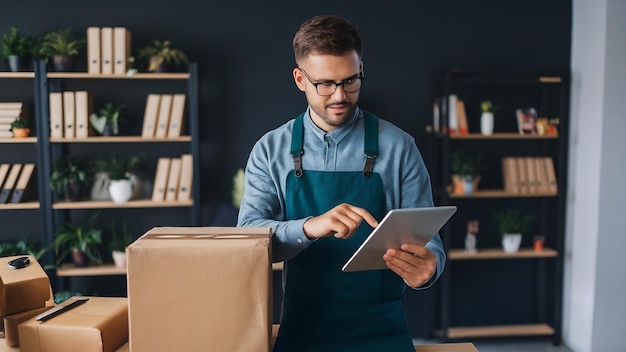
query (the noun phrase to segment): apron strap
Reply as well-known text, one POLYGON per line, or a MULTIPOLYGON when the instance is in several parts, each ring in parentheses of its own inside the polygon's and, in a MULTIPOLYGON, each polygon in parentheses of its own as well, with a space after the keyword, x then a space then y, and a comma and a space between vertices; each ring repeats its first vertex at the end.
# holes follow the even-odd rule
POLYGON ((362 110, 364 115, 365 134, 364 147, 364 152, 366 159, 363 171, 363 176, 367 177, 371 174, 373 169, 374 161, 378 154, 378 122, 375 116, 362 110))
POLYGON ((302 156, 304 152, 303 147, 303 138, 304 134, 303 121, 304 112, 295 119, 292 130, 291 151, 290 153, 292 157, 294 162, 295 176, 299 178, 303 176, 302 161, 302 156))

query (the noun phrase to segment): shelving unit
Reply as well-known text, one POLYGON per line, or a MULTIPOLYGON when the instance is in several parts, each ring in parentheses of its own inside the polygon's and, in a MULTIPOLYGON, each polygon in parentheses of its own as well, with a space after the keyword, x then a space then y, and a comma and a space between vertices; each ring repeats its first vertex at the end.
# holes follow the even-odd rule
MULTIPOLYGON (((526 72, 482 72, 454 69, 443 69, 433 75, 434 99, 440 99, 455 94, 464 101, 470 133, 466 135, 431 132, 429 136, 429 159, 436 203, 440 205, 458 205, 459 211, 441 232, 448 259, 441 286, 440 323, 433 333, 445 340, 474 338, 528 336, 551 336, 555 344, 560 343, 562 272, 565 207, 564 195, 567 153, 568 74, 560 72, 546 75, 526 72), (501 161, 504 156, 551 156, 554 160, 559 192, 512 193, 504 190, 501 161), (519 208, 526 214, 532 214, 537 221, 533 233, 546 236, 546 246, 540 251, 534 251, 527 241, 517 253, 504 253, 499 243, 499 235, 492 227, 493 214, 508 208, 519 208), (485 154, 488 171, 484 173, 478 189, 468 195, 451 194, 448 187, 451 178, 450 159, 453 149, 463 149, 466 154, 481 153, 485 154), (522 135, 516 131, 515 108, 537 107, 540 117, 559 117, 558 135, 522 135), (479 101, 487 99, 504 104, 502 111, 496 113, 495 133, 485 136, 479 133, 479 101), (464 251, 466 221, 471 219, 479 219, 478 252, 472 253, 464 251)), ((437 131, 448 131, 448 109, 440 109, 441 115, 437 131)))

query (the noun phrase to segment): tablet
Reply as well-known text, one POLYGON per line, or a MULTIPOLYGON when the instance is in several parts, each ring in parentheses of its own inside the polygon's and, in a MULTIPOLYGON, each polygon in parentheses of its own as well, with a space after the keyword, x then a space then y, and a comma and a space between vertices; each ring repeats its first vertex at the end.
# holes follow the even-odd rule
POLYGON ((343 267, 342 271, 346 272, 387 269, 383 256, 388 248, 400 248, 401 244, 416 244, 425 245, 443 226, 457 210, 457 206, 439 206, 437 207, 393 209, 389 211, 379 224, 371 233, 343 267))

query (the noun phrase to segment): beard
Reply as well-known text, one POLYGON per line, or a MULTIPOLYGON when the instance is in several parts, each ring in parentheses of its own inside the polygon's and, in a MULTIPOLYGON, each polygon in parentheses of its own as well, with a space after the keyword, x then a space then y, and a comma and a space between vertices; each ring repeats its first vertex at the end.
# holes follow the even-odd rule
POLYGON ((327 125, 335 127, 339 127, 351 119, 354 114, 356 109, 356 105, 349 101, 344 101, 340 102, 336 102, 325 104, 322 109, 319 105, 315 106, 311 105, 311 108, 327 125), (337 113, 333 112, 332 110, 334 107, 343 108, 343 110, 337 113))

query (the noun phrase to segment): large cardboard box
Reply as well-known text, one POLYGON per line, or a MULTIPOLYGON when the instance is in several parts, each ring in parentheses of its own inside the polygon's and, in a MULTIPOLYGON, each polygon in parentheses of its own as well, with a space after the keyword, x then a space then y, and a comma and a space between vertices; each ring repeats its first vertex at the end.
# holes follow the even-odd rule
MULTIPOLYGON (((82 296, 76 298, 81 299, 88 298, 88 301, 64 312, 48 320, 38 321, 33 318, 18 325, 21 352, 56 352, 60 351, 93 352, 114 352, 128 340, 128 300, 124 297, 88 297, 82 296)), ((66 305, 72 302, 73 298, 60 304, 66 305)))
POLYGON ((17 313, 3 317, 5 338, 6 345, 10 347, 19 345, 19 336, 18 325, 30 319, 35 317, 51 308, 52 307, 42 307, 31 310, 19 313, 17 313))
POLYGON ((158 227, 150 230, 127 248, 128 266, 128 287, 130 330, 130 348, 131 352, 186 351, 268 351, 270 344, 272 321, 271 228, 191 227, 158 227))
POLYGON ((41 266, 33 256, 27 256, 30 260, 30 264, 24 268, 16 269, 8 267, 8 262, 12 260, 23 256, 10 256, 0 258, 0 316, 8 315, 38 308, 46 306, 46 302, 50 299, 51 288, 49 279, 46 273, 41 266))

